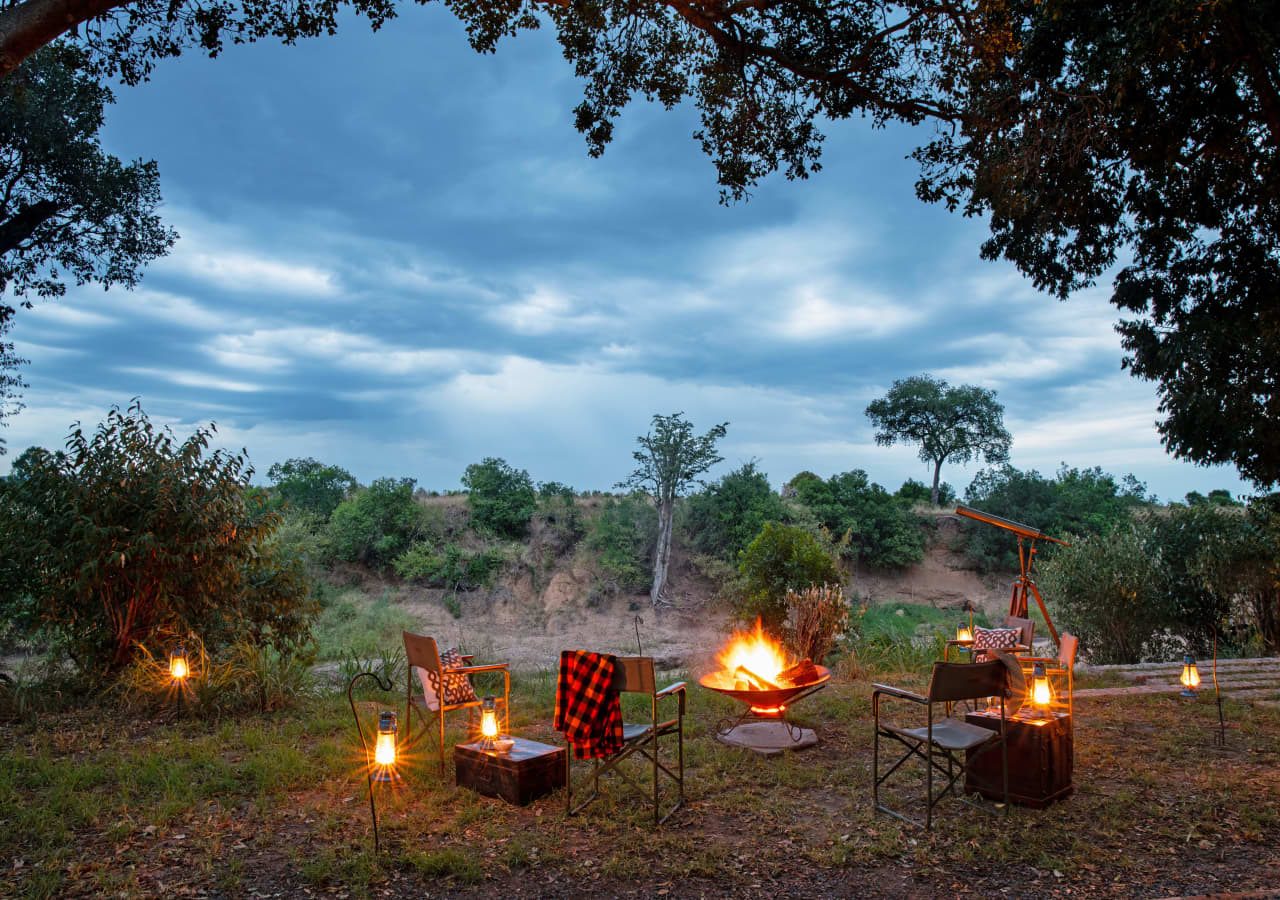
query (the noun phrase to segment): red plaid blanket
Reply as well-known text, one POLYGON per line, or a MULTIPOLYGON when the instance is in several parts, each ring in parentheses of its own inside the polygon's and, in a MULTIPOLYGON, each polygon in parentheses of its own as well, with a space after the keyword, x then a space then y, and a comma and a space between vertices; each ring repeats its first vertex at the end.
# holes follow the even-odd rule
POLYGON ((554 728, 566 735, 578 759, 606 757, 623 748, 623 724, 618 693, 612 689, 616 661, 613 656, 578 650, 561 652, 554 716, 554 728))

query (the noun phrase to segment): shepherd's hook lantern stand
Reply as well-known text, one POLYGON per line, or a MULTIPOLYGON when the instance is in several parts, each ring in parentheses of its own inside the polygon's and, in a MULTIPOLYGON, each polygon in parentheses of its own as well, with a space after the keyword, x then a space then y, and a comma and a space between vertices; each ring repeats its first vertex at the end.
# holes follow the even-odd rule
POLYGON ((395 712, 387 710, 380 714, 373 756, 370 760, 369 749, 354 701, 353 690, 356 683, 363 677, 373 678, 381 690, 389 692, 393 689, 390 681, 372 672, 362 672, 354 676, 348 686, 348 699, 361 741, 365 756, 369 798, 376 855, 380 850, 378 824, 375 801, 374 782, 385 783, 393 781, 396 777, 395 768, 398 748, 396 744, 397 724, 395 712))

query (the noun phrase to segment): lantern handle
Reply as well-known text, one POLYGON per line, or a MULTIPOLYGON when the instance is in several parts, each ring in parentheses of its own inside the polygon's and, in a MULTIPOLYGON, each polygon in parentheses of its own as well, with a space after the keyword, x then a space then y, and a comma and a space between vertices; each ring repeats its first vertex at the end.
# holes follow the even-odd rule
POLYGON ((375 853, 379 852, 379 842, 376 810, 373 793, 373 773, 372 768, 368 763, 368 748, 361 722, 354 703, 353 690, 355 685, 361 678, 368 677, 373 678, 381 690, 389 692, 393 689, 389 678, 384 678, 373 672, 367 671, 356 674, 350 681, 347 692, 351 710, 356 723, 366 761, 366 770, 368 784, 370 805, 375 845, 375 853))

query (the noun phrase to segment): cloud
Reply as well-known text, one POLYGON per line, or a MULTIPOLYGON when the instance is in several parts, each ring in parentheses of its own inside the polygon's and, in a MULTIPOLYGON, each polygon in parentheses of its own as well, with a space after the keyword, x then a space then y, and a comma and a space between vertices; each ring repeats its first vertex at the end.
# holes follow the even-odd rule
POLYGON ((174 370, 133 366, 129 367, 121 367, 120 371, 130 374, 154 378, 176 385, 195 388, 243 393, 250 393, 262 390, 261 386, 253 383, 222 378, 208 373, 182 370, 174 370))
POLYGON ((294 368, 299 361, 322 362, 328 367, 387 376, 414 376, 449 373, 469 364, 482 364, 488 358, 483 354, 471 353, 455 349, 418 348, 390 343, 371 336, 315 327, 261 328, 245 334, 223 334, 206 343, 204 351, 223 366, 262 372, 279 372, 294 368))

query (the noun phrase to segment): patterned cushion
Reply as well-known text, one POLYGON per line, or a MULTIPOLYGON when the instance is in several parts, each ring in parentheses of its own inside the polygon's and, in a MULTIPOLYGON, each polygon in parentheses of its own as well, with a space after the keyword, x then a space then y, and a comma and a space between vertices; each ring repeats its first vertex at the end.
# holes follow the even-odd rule
POLYGON ((1001 628, 989 629, 978 626, 974 628, 973 641, 974 661, 979 662, 986 661, 989 655, 983 651, 990 649, 1007 649, 1016 646, 1021 633, 1019 629, 1001 628))
POLYGON ((424 689, 428 688, 428 705, 434 709, 430 701, 434 699, 431 695, 442 697, 445 705, 452 705, 477 701, 478 699, 467 675, 448 671, 464 666, 465 662, 456 647, 440 653, 440 660, 443 671, 443 685, 441 685, 441 674, 427 670, 425 674, 429 685, 424 684, 424 689))

